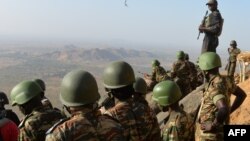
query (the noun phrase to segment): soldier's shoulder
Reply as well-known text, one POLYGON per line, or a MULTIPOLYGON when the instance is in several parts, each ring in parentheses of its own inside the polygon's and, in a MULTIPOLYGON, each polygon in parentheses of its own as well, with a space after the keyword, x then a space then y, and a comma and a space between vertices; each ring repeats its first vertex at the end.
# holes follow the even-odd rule
POLYGON ((225 80, 222 76, 219 75, 215 77, 212 83, 212 86, 217 89, 220 90, 225 90, 226 85, 226 81, 225 80))
POLYGON ((100 115, 98 118, 100 124, 101 122, 101 127, 117 127, 121 128, 122 127, 118 120, 108 114, 102 114, 104 115, 100 115))
POLYGON ((33 114, 28 114, 30 115, 27 115, 23 118, 18 127, 18 128, 22 128, 26 126, 28 122, 29 123, 34 121, 34 119, 35 119, 33 114))
POLYGON ((64 123, 70 119, 71 118, 63 118, 65 119, 61 119, 52 126, 46 133, 46 135, 51 134, 56 128, 64 123))
POLYGON ((213 11, 211 14, 214 16, 220 16, 221 18, 221 14, 219 10, 215 10, 217 11, 213 11))

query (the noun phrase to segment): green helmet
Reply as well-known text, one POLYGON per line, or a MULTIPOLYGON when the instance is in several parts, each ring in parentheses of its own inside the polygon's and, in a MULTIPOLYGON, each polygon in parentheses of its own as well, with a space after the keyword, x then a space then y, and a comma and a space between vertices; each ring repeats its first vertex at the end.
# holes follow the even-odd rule
POLYGON ((133 85, 133 87, 136 93, 137 92, 142 94, 146 94, 147 92, 147 85, 144 79, 140 77, 136 77, 135 81, 133 85))
POLYGON ((201 54, 199 58, 199 63, 198 63, 201 70, 210 70, 217 67, 221 67, 221 60, 218 54, 217 54, 213 52, 206 52, 202 54, 201 54))
POLYGON ((152 97, 154 101, 156 101, 159 105, 163 106, 167 106, 172 104, 178 101, 182 96, 179 86, 174 82, 172 81, 167 80, 159 83, 154 87, 153 92, 153 97, 152 97))
POLYGON ((12 105, 13 106, 17 105, 15 104, 21 105, 26 103, 32 99, 33 98, 39 95, 40 95, 41 91, 42 93, 43 91, 37 83, 33 81, 24 81, 18 84, 12 89, 10 97, 11 97, 12 105))
POLYGON ((231 46, 237 46, 237 42, 234 40, 233 39, 230 43, 231 46))
POLYGON ((60 99, 62 103, 63 104, 70 107, 78 106, 82 106, 84 105, 93 103, 99 100, 100 96, 98 89, 97 83, 95 79, 89 72, 82 70, 73 70, 64 76, 64 77, 61 84, 60 95, 60 99))
POLYGON ((182 51, 178 51, 176 55, 177 57, 177 59, 184 59, 185 55, 186 54, 182 51))
POLYGON ((35 79, 34 81, 41 87, 44 92, 46 90, 45 83, 43 80, 39 79, 35 79))
POLYGON ((126 86, 131 85, 135 82, 135 78, 133 69, 132 68, 127 62, 121 61, 117 61, 112 63, 105 68, 103 76, 104 84, 105 87, 110 89, 114 89, 121 88, 126 86))
POLYGON ((0 103, 3 105, 9 104, 9 101, 5 93, 4 92, 0 92, 0 103))
POLYGON ((153 60, 152 63, 152 67, 155 67, 160 65, 160 62, 157 60, 153 60))

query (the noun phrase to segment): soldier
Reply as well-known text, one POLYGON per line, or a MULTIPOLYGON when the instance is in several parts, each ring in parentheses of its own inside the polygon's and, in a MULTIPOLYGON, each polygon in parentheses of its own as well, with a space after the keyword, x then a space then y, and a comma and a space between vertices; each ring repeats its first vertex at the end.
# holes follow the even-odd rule
POLYGON ((152 81, 150 85, 149 83, 148 90, 151 91, 152 91, 154 86, 158 83, 162 81, 170 79, 170 75, 169 77, 165 69, 161 66, 160 67, 160 62, 157 60, 153 60, 152 63, 152 73, 151 75, 145 74, 144 75, 145 78, 150 80, 152 81))
POLYGON ((162 129, 162 137, 163 141, 191 141, 193 138, 193 120, 190 115, 185 112, 180 106, 179 103, 180 98, 181 99, 182 95, 179 87, 175 82, 167 80, 159 83, 154 87, 153 92, 153 100, 155 100, 160 106, 163 112, 169 112, 169 117, 165 120, 164 125, 162 129))
POLYGON ((239 48, 237 48, 237 44, 235 40, 232 40, 230 43, 230 48, 228 48, 229 57, 227 67, 227 74, 228 76, 233 78, 234 76, 235 69, 236 67, 237 55, 241 52, 239 48))
POLYGON ((219 67, 221 67, 221 62, 220 58, 216 53, 212 52, 207 52, 202 54, 199 58, 199 66, 204 73, 206 81, 208 82, 205 84, 205 92, 204 90, 202 102, 200 107, 198 115, 198 119, 196 123, 196 131, 195 136, 196 140, 204 140, 219 141, 223 141, 223 126, 225 123, 229 118, 230 105, 229 101, 228 88, 226 83, 219 73, 219 67))
POLYGON ((171 72, 172 78, 174 78, 174 80, 179 86, 181 90, 183 95, 182 95, 183 97, 187 95, 190 91, 191 92, 190 78, 189 78, 191 70, 188 64, 185 60, 185 53, 182 51, 178 51, 176 55, 177 57, 177 61, 173 63, 173 66, 171 72))
POLYGON ((115 106, 106 111, 105 113, 110 115, 121 123, 124 128, 124 131, 126 140, 135 141, 158 140, 160 139, 159 129, 159 125, 155 123, 155 118, 146 106, 142 103, 136 102, 131 98, 134 93, 133 83, 135 82, 134 72, 131 66, 127 63, 123 61, 118 61, 112 63, 105 68, 103 76, 104 84, 105 89, 106 89, 115 102, 115 106))
POLYGON ((45 97, 45 93, 46 89, 45 82, 41 79, 35 79, 34 81, 40 86, 43 91, 41 94, 42 101, 41 101, 44 106, 46 107, 53 108, 52 104, 51 103, 47 97, 45 97))
POLYGON ((68 141, 73 140, 90 141, 121 141, 125 140, 122 131, 123 129, 120 124, 108 115, 102 115, 98 109, 98 105, 97 101, 99 100, 100 96, 98 89, 97 83, 94 77, 89 72, 82 70, 73 70, 64 76, 61 85, 60 99, 66 110, 70 113, 71 117, 63 120, 55 124, 47 133, 46 140, 49 141, 68 141))
POLYGON ((193 90, 197 87, 203 83, 199 83, 198 80, 198 72, 196 68, 196 66, 193 62, 189 61, 189 56, 186 52, 185 54, 185 60, 187 63, 189 67, 190 72, 189 74, 189 78, 191 86, 192 91, 193 90))
POLYGON ((218 37, 221 33, 222 32, 223 20, 221 15, 217 7, 218 4, 216 0, 209 0, 207 4, 205 5, 208 5, 208 9, 212 12, 206 17, 205 18, 203 23, 199 26, 199 30, 201 33, 205 33, 205 36, 203 40, 202 50, 201 53, 208 52, 208 51, 212 52, 216 52, 216 49, 219 43, 218 37))
POLYGON ((4 92, 0 92, 0 117, 4 117, 9 119, 13 121, 16 125, 17 127, 20 123, 20 121, 17 115, 10 109, 5 109, 5 105, 10 103, 9 102, 9 101, 5 93, 4 92))
MULTIPOLYGON (((144 111, 143 109, 144 109, 147 111, 145 115, 140 115, 137 117, 142 117, 146 118, 138 121, 153 121, 152 125, 150 125, 151 128, 156 130, 151 130, 155 132, 156 133, 151 133, 147 136, 144 137, 146 138, 142 140, 148 139, 146 140, 160 140, 160 130, 157 119, 155 113, 156 115, 155 111, 158 113, 159 108, 155 102, 153 101, 151 101, 155 103, 150 103, 151 105, 149 106, 149 103, 147 102, 145 98, 146 96, 147 91, 147 87, 146 83, 144 79, 139 77, 136 77, 135 81, 133 85, 135 92, 133 96, 135 103, 141 103, 137 106, 134 107, 136 107, 133 111, 138 114, 142 111, 144 111), (141 106, 141 104, 145 105, 143 106, 141 106), (154 106, 152 107, 150 107, 150 106, 154 106), (142 109, 139 108, 144 108, 142 109)), ((142 127, 144 124, 144 127, 146 123, 142 122, 141 125, 142 127)))
POLYGON ((41 93, 43 92, 39 85, 36 82, 32 81, 23 81, 18 84, 13 88, 11 92, 11 96, 12 106, 18 106, 20 110, 25 116, 19 126, 19 135, 18 140, 21 141, 44 141, 45 139, 45 133, 52 125, 58 121, 63 117, 59 111, 54 110, 50 108, 43 107, 42 103, 41 102, 41 93))

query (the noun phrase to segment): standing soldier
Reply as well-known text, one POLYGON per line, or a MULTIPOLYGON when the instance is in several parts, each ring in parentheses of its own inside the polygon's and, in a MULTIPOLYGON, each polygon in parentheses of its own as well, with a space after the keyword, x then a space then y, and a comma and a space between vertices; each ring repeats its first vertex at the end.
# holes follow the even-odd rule
POLYGON ((122 133, 123 129, 119 123, 109 116, 105 115, 102 115, 98 108, 99 107, 97 101, 99 100, 100 96, 95 78, 89 72, 82 70, 74 70, 65 75, 62 81, 61 86, 60 99, 65 108, 71 115, 71 117, 63 120, 55 124, 47 133, 46 140, 49 141, 69 141, 73 140, 86 141, 124 141, 125 139, 122 133))
POLYGON ((174 77, 174 80, 179 86, 181 90, 183 95, 182 96, 184 97, 186 95, 190 92, 191 92, 190 78, 189 78, 191 70, 188 64, 185 60, 185 53, 182 51, 178 51, 176 55, 177 57, 177 61, 173 63, 172 72, 171 70, 172 76, 173 79, 174 77))
POLYGON ((42 104, 46 107, 53 108, 52 104, 51 103, 47 97, 45 97, 46 86, 44 81, 41 79, 35 79, 34 81, 40 86, 43 91, 41 94, 41 100, 42 104))
POLYGON ((19 126, 19 135, 18 140, 21 141, 44 141, 45 139, 45 133, 52 125, 58 121, 63 117, 60 112, 52 109, 43 107, 42 103, 41 102, 41 93, 43 92, 39 85, 36 82, 32 81, 23 81, 15 86, 12 90, 11 93, 12 106, 14 106, 18 105, 18 106, 20 110, 25 116, 19 126))
POLYGON ((206 4, 211 12, 207 17, 205 17, 202 23, 199 27, 200 34, 201 33, 205 33, 205 36, 203 40, 202 50, 201 53, 208 52, 216 52, 216 49, 219 43, 218 36, 220 36, 221 32, 222 32, 223 20, 221 15, 218 9, 217 8, 218 4, 216 0, 209 0, 207 4, 206 4))
POLYGON ((165 80, 170 79, 170 78, 167 74, 166 70, 161 66, 160 67, 160 62, 157 60, 153 60, 152 63, 152 73, 151 75, 145 74, 144 75, 145 78, 150 80, 152 81, 150 85, 148 86, 148 90, 153 90, 153 87, 158 83, 165 80))
POLYGON ((113 98, 115 102, 115 106, 107 110, 105 113, 110 115, 114 118, 120 122, 125 129, 124 130, 126 140, 137 141, 158 140, 157 133, 157 129, 159 132, 159 126, 155 126, 155 118, 149 113, 148 108, 147 109, 143 103, 136 102, 131 98, 134 93, 133 83, 135 82, 134 72, 131 66, 127 63, 123 61, 118 61, 112 63, 105 68, 103 76, 105 89, 108 91, 113 98))
POLYGON ((235 69, 236 67, 237 55, 241 52, 239 48, 237 48, 237 44, 235 40, 232 40, 230 43, 230 47, 228 49, 229 57, 227 67, 227 74, 228 76, 233 78, 234 76, 235 69))
POLYGON ((196 140, 200 140, 223 141, 223 126, 225 123, 229 118, 229 113, 230 109, 228 89, 225 79, 223 79, 219 73, 219 69, 221 66, 221 61, 219 55, 213 52, 207 52, 202 54, 199 58, 199 66, 204 73, 206 81, 208 82, 205 84, 205 90, 203 94, 202 102, 199 110, 197 123, 196 124, 196 131, 195 136, 196 140))
POLYGON ((167 80, 159 83, 154 87, 153 92, 153 98, 160 106, 163 112, 169 112, 169 116, 168 119, 165 119, 164 125, 162 129, 162 135, 163 141, 191 141, 192 138, 193 140, 193 121, 190 115, 185 112, 180 106, 179 103, 180 98, 181 99, 182 95, 179 87, 175 82, 167 80))
POLYGON ((9 101, 5 93, 4 92, 0 92, 0 117, 4 117, 9 119, 13 121, 16 125, 17 127, 20 123, 20 121, 17 115, 10 109, 5 109, 5 105, 9 104, 9 101))

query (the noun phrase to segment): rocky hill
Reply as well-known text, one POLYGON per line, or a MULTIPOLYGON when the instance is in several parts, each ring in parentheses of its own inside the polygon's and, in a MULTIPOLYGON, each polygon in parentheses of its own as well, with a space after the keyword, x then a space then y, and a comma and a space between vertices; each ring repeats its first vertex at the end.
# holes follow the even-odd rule
POLYGON ((145 51, 128 49, 120 48, 95 48, 91 49, 75 48, 66 48, 68 49, 63 48, 65 49, 54 51, 49 53, 43 54, 39 57, 44 58, 49 58, 54 60, 63 61, 69 61, 73 62, 82 61, 84 62, 89 61, 109 61, 120 60, 128 58, 149 58, 156 57, 156 55, 152 53, 145 51))

